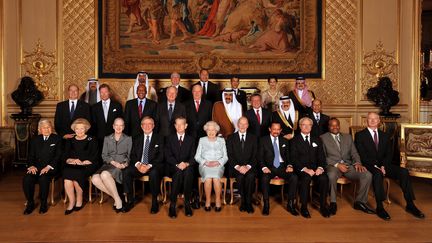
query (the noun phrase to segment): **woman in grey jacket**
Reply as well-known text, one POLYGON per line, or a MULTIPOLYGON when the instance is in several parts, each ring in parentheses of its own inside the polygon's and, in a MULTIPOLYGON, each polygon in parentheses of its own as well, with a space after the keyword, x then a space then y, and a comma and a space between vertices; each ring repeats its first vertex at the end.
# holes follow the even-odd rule
POLYGON ((123 175, 122 174, 122 170, 128 166, 130 158, 130 154, 132 146, 132 139, 123 133, 124 127, 124 120, 121 118, 115 118, 113 125, 114 133, 104 138, 104 141, 102 153, 102 157, 104 164, 92 177, 92 183, 99 189, 112 197, 115 202, 113 208, 117 213, 121 211, 123 207, 121 198, 117 190, 116 183, 122 184, 123 175))

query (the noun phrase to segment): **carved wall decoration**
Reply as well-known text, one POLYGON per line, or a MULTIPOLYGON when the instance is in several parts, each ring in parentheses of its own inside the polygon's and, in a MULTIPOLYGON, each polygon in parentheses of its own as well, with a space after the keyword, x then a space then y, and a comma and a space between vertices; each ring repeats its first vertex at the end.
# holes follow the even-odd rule
POLYGON ((64 64, 64 87, 67 87, 69 84, 74 83, 78 84, 80 88, 85 87, 88 78, 96 76, 95 75, 96 66, 95 57, 96 46, 95 41, 96 30, 95 25, 96 18, 95 9, 95 4, 94 0, 63 0, 63 14, 62 18, 63 32, 64 64))
POLYGON ((58 100, 58 91, 57 78, 55 74, 57 65, 55 52, 49 52, 44 50, 42 43, 38 40, 35 47, 32 52, 24 52, 24 56, 21 64, 23 67, 22 72, 23 72, 22 76, 26 75, 34 78, 37 87, 43 94, 46 100, 58 100))
POLYGON ((362 64, 363 68, 363 73, 361 83, 361 88, 362 100, 368 100, 366 96, 367 90, 372 87, 376 85, 379 78, 384 76, 388 76, 392 81, 394 90, 398 90, 397 69, 398 64, 396 60, 394 52, 389 52, 384 49, 383 42, 379 41, 376 46, 376 49, 368 52, 364 55, 362 64))

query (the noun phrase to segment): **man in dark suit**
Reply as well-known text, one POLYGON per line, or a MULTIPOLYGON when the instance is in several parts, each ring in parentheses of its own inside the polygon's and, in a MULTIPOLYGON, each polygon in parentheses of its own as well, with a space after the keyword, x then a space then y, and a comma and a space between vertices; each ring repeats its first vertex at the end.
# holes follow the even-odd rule
POLYGON ((328 177, 325 170, 327 165, 322 143, 320 139, 316 137, 311 137, 310 133, 312 128, 312 119, 305 117, 299 121, 301 131, 299 135, 294 137, 291 141, 291 156, 294 167, 299 179, 299 191, 301 207, 300 214, 307 219, 311 217, 307 207, 308 198, 311 180, 314 180, 314 184, 317 185, 320 195, 320 212, 323 217, 330 217, 330 213, 327 206, 327 197, 329 185, 328 177))
MULTIPOLYGON (((206 132, 203 130, 203 126, 212 119, 212 103, 209 101, 203 98, 203 89, 201 85, 195 84, 192 88, 192 99, 186 102, 185 104, 187 123, 188 124, 186 132, 195 139, 195 147, 198 143, 198 140, 202 137, 206 136, 206 132)), ((196 209, 200 208, 199 199, 199 194, 197 188, 197 184, 193 183, 193 189, 194 201, 192 205, 193 208, 196 209)), ((194 172, 194 181, 199 177, 198 166, 194 164, 193 168, 194 172)))
MULTIPOLYGON (((91 107, 92 121, 91 133, 95 135, 98 140, 98 144, 102 145, 103 143, 104 137, 109 135, 114 132, 113 127, 113 123, 116 118, 122 117, 123 113, 122 105, 118 102, 111 99, 111 88, 107 84, 103 84, 99 86, 100 98, 102 99, 91 107)), ((102 146, 99 146, 101 152, 102 150, 102 146)))
POLYGON ((172 179, 172 185, 170 197, 169 217, 173 218, 177 218, 176 207, 177 196, 180 192, 181 188, 183 188, 185 209, 185 215, 189 217, 192 216, 192 211, 190 202, 192 189, 194 180, 194 172, 193 167, 196 163, 194 159, 196 149, 195 146, 195 139, 185 133, 187 125, 186 118, 182 117, 175 118, 175 126, 176 132, 172 134, 166 139, 165 148, 165 158, 169 174, 172 179))
POLYGON ((29 149, 28 164, 27 172, 23 179, 23 188, 27 203, 24 212, 25 215, 31 214, 35 207, 34 198, 35 184, 39 183, 40 209, 39 213, 43 214, 47 212, 48 208, 47 200, 49 191, 49 187, 51 179, 55 175, 59 168, 58 168, 61 156, 61 137, 52 133, 52 125, 50 121, 46 119, 44 119, 38 122, 38 129, 40 134, 32 138, 29 149))
POLYGON ((347 179, 358 181, 357 195, 354 203, 354 209, 362 211, 366 213, 374 213, 367 204, 368 200, 368 194, 372 179, 372 176, 362 164, 359 155, 352 139, 351 135, 340 133, 340 121, 336 118, 331 118, 329 122, 329 129, 330 131, 320 136, 322 141, 327 163, 327 173, 330 185, 330 205, 329 210, 332 215, 336 215, 337 207, 336 201, 337 197, 337 179, 344 175, 347 179))
POLYGON ((142 134, 142 130, 140 127, 141 119, 146 116, 150 116, 155 121, 156 125, 158 120, 157 117, 157 103, 152 100, 145 98, 147 93, 145 85, 141 84, 137 88, 137 94, 138 98, 133 99, 126 102, 124 115, 125 125, 125 133, 130 136, 134 137, 142 134))
POLYGON ((298 214, 295 203, 297 184, 297 176, 294 172, 292 161, 290 159, 289 148, 289 144, 288 140, 281 136, 281 125, 278 123, 272 122, 269 130, 271 135, 261 137, 260 142, 260 153, 259 157, 260 161, 260 167, 262 171, 262 189, 264 204, 262 214, 265 215, 269 215, 269 194, 270 180, 276 177, 283 178, 287 184, 288 182, 288 202, 287 209, 292 215, 297 216, 298 214))
POLYGON ((253 134, 259 138, 263 136, 265 136, 269 134, 269 128, 271 120, 271 115, 270 111, 261 107, 262 103, 262 98, 260 94, 256 93, 256 94, 251 95, 250 99, 252 107, 250 110, 246 111, 246 116, 248 119, 249 123, 248 132, 252 133, 253 134))
POLYGON ((383 184, 383 180, 385 176, 399 181, 407 204, 406 207, 406 211, 418 218, 425 218, 424 214, 416 207, 414 203, 415 197, 408 170, 397 165, 392 165, 393 155, 393 142, 388 134, 378 129, 380 122, 380 118, 378 114, 374 112, 370 112, 367 116, 367 128, 355 134, 355 143, 363 164, 372 174, 372 183, 375 195, 376 205, 377 203, 376 213, 379 217, 385 220, 390 220, 390 216, 383 207, 382 201, 385 200, 385 196, 383 184))
POLYGON ((141 122, 141 127, 143 131, 143 134, 136 136, 133 140, 129 166, 123 171, 123 185, 124 191, 127 195, 127 203, 125 206, 125 212, 127 212, 133 207, 134 201, 134 195, 132 195, 134 179, 148 174, 150 181, 150 188, 152 196, 151 214, 155 214, 159 211, 159 207, 157 198, 159 191, 162 169, 163 171, 163 137, 153 132, 155 126, 153 118, 149 116, 144 116, 141 122))
POLYGON ((193 85, 201 85, 203 88, 203 95, 204 99, 208 100, 213 103, 217 101, 221 100, 221 92, 220 94, 218 85, 208 80, 209 78, 209 73, 207 69, 201 69, 200 72, 199 77, 200 75, 200 81, 199 81, 193 85))
POLYGON ((68 88, 68 93, 69 99, 65 101, 58 103, 56 107, 55 116, 54 120, 55 128, 57 134, 65 139, 69 139, 73 137, 74 133, 70 127, 73 121, 79 118, 86 118, 90 123, 91 119, 90 110, 90 106, 86 103, 80 100, 78 100, 79 90, 78 86, 74 84, 70 84, 68 88))
POLYGON ((203 89, 201 85, 194 85, 192 88, 192 99, 185 103, 186 115, 188 125, 187 130, 187 134, 193 136, 198 141, 202 137, 207 136, 203 128, 206 123, 212 119, 212 103, 203 97, 203 89))
POLYGON ((251 133, 247 133, 247 129, 249 125, 247 117, 241 117, 238 121, 238 125, 239 131, 229 136, 227 140, 227 152, 232 173, 231 177, 235 177, 237 182, 241 197, 240 212, 246 211, 253 214, 254 210, 252 204, 252 193, 254 188, 256 172, 257 156, 258 144, 257 137, 251 133))
POLYGON ((231 88, 234 90, 237 101, 241 104, 243 112, 245 112, 247 109, 247 96, 246 92, 240 89, 239 88, 240 81, 239 77, 235 76, 234 76, 230 78, 231 88))
MULTIPOLYGON (((176 72, 173 72, 171 75, 171 86, 173 86, 177 88, 177 95, 176 102, 183 103, 187 101, 191 98, 191 92, 187 89, 181 86, 180 83, 180 74, 176 72)), ((166 101, 166 91, 168 87, 161 89, 158 96, 159 98, 159 103, 166 101)))
POLYGON ((186 113, 184 105, 180 102, 176 102, 177 92, 178 92, 175 86, 171 86, 166 89, 166 101, 160 103, 158 109, 158 113, 159 127, 158 134, 164 137, 166 137, 171 134, 175 133, 174 122, 177 117, 186 117, 186 113))
POLYGON ((322 104, 321 100, 317 99, 314 99, 312 103, 312 111, 310 111, 307 115, 308 117, 312 119, 313 123, 311 134, 312 137, 318 137, 327 132, 328 132, 328 130, 329 116, 326 115, 322 113, 322 104))

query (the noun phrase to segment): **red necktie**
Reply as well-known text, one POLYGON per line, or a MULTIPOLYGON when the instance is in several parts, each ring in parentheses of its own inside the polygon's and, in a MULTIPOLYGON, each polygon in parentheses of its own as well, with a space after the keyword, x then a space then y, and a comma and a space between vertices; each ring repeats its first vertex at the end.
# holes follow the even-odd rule
POLYGON ((143 109, 142 105, 142 101, 140 101, 140 103, 138 107, 139 118, 140 118, 141 120, 143 111, 142 107, 143 109))
POLYGON ((182 137, 184 136, 180 136, 179 141, 179 145, 181 146, 183 141, 182 137))
POLYGON ((374 139, 373 137, 375 145, 375 146, 378 151, 378 144, 379 144, 378 140, 378 136, 376 130, 374 130, 374 139))
POLYGON ((200 111, 199 110, 199 106, 200 106, 198 99, 196 102, 196 112, 200 111))
POLYGON ((258 123, 259 125, 261 123, 260 118, 259 110, 260 109, 256 110, 256 115, 258 123))

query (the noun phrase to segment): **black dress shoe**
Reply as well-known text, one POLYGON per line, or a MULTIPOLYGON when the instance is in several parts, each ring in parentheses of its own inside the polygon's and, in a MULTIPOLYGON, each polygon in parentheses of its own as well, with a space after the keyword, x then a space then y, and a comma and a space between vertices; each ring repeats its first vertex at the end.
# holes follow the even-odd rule
POLYGON ((152 203, 151 210, 151 214, 157 214, 159 211, 159 207, 158 203, 152 203))
POLYGON ((337 210, 337 206, 336 202, 331 202, 328 209, 330 214, 332 215, 336 215, 337 210))
POLYGON ((193 214, 193 213, 192 209, 190 205, 186 205, 185 208, 185 214, 187 217, 191 217, 193 214))
POLYGON ((42 203, 40 207, 39 214, 45 214, 48 210, 48 205, 46 203, 42 203))
POLYGON ((81 206, 74 206, 73 210, 76 211, 80 211, 83 207, 83 205, 81 206))
POLYGON ((124 204, 124 205, 122 209, 122 212, 125 213, 129 212, 133 207, 133 203, 128 203, 124 204))
POLYGON ((114 207, 114 211, 117 213, 124 212, 124 207, 118 208, 114 207))
POLYGON ((74 208, 73 208, 69 210, 67 208, 64 213, 66 215, 67 215, 71 214, 74 210, 74 208))
POLYGON ((391 219, 390 215, 386 212, 384 208, 377 208, 376 210, 376 214, 382 219, 387 221, 391 219))
POLYGON ((323 208, 319 208, 321 209, 319 210, 321 215, 325 218, 329 218, 331 214, 330 214, 329 210, 325 207, 321 207, 323 208))
POLYGON ((253 214, 254 213, 254 209, 252 205, 253 204, 250 204, 246 206, 246 210, 248 214, 253 214))
POLYGON ((216 205, 215 210, 215 212, 221 212, 222 208, 223 207, 217 207, 216 205))
POLYGON ((35 208, 35 207, 34 203, 27 203, 27 205, 23 213, 24 215, 28 215, 32 213, 35 208))
POLYGON ((262 214, 266 216, 270 215, 269 214, 269 204, 267 203, 268 204, 265 203, 263 207, 262 214))
POLYGON ((414 205, 408 205, 410 206, 406 206, 406 211, 416 217, 421 219, 425 218, 425 215, 414 205))
POLYGON ((299 214, 296 208, 295 204, 293 200, 289 200, 287 206, 287 211, 289 212, 294 216, 298 216, 299 214))
POLYGON ((176 208, 175 206, 170 206, 169 211, 169 217, 174 219, 175 218, 177 217, 176 208))
POLYGON ((371 214, 375 214, 375 211, 372 209, 367 205, 361 202, 358 202, 358 201, 354 203, 354 209, 363 211, 364 213, 371 214))
POLYGON ((300 211, 301 216, 303 216, 305 218, 311 218, 311 216, 307 208, 301 208, 300 211))
POLYGON ((241 211, 239 212, 243 212, 247 211, 246 205, 242 204, 241 203, 239 210, 241 211))

